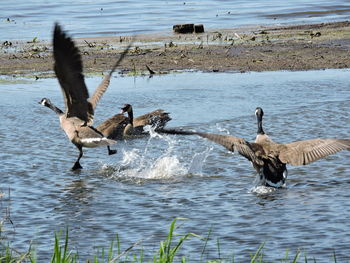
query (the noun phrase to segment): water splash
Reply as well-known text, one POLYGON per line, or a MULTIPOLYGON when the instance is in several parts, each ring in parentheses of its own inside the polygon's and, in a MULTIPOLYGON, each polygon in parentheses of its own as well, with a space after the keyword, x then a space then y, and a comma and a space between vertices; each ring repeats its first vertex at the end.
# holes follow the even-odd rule
POLYGON ((135 182, 141 182, 145 180, 160 179, 174 179, 187 175, 187 170, 185 167, 180 161, 176 154, 173 153, 173 147, 176 141, 167 136, 163 136, 155 132, 153 128, 145 126, 145 130, 149 132, 150 136, 144 149, 122 149, 122 159, 112 174, 112 177, 124 180, 131 180, 135 182), (158 143, 157 147, 159 147, 159 140, 162 144, 166 142, 165 150, 160 156, 156 157, 151 152, 152 147, 154 147, 154 143, 158 143))
POLYGON ((175 147, 181 141, 173 136, 158 134, 151 126, 146 126, 144 130, 149 132, 149 138, 144 149, 121 149, 122 159, 117 165, 102 165, 102 169, 106 172, 109 177, 124 181, 130 181, 138 183, 142 183, 147 180, 181 180, 181 178, 191 175, 202 175, 203 166, 209 154, 213 147, 207 148, 205 151, 194 154, 192 158, 180 158, 174 149, 175 147), (154 155, 155 146, 161 154, 157 156, 154 155))
POLYGON ((227 134, 228 135, 230 135, 230 132, 227 128, 223 127, 222 127, 220 123, 216 123, 216 128, 219 132, 223 132, 227 134))
POLYGON ((129 151, 125 151, 125 149, 123 149, 122 154, 123 154, 123 158, 120 165, 125 167, 132 164, 141 158, 141 156, 139 152, 139 150, 134 148, 129 151))
MULTIPOLYGON (((274 193, 278 188, 273 187, 269 186, 265 186, 265 179, 263 179, 258 173, 254 181, 254 187, 253 187, 248 191, 251 193, 253 193, 261 196, 271 194, 269 193, 274 193)), ((282 186, 283 187, 286 185, 282 186)))
POLYGON ((261 195, 267 195, 273 193, 278 189, 276 188, 275 188, 267 186, 257 185, 259 186, 255 186, 250 189, 249 192, 254 194, 261 195))
POLYGON ((208 147, 205 151, 197 153, 195 153, 192 160, 191 161, 188 171, 188 173, 193 174, 197 174, 202 175, 203 166, 207 158, 214 147, 208 147))
POLYGON ((149 179, 169 179, 174 177, 175 176, 185 176, 187 173, 187 169, 180 163, 179 159, 175 156, 164 156, 159 158, 155 161, 155 162, 150 168, 146 169, 142 172, 143 177, 149 179))

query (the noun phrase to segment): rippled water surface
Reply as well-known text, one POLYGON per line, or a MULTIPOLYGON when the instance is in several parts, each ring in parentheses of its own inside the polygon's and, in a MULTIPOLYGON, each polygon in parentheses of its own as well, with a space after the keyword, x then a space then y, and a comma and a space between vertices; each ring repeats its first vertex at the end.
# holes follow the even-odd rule
POLYGON ((138 33, 161 32, 172 33, 172 25, 180 23, 189 23, 204 24, 206 29, 227 28, 250 25, 278 25, 288 23, 313 23, 346 20, 350 19, 350 4, 348 0, 296 0, 292 1, 270 0, 240 0, 236 1, 224 0, 211 0, 195 1, 173 0, 168 1, 158 0, 145 0, 137 1, 125 0, 121 1, 109 0, 95 1, 91 0, 61 1, 36 0, 31 1, 17 0, 16 2, 10 1, 2 1, 1 6, 0 34, 3 40, 32 40, 35 36, 39 39, 51 39, 52 23, 58 21, 76 37, 99 36, 111 36, 138 33))
MULTIPOLYGON (((43 97, 49 97, 58 107, 63 107, 62 95, 56 79, 11 79, 2 77, 1 81, 0 114, 0 154, 1 192, 5 195, 0 200, 2 214, 8 206, 13 224, 6 223, 6 235, 16 249, 26 250, 31 240, 41 260, 48 259, 52 250, 54 231, 70 226, 71 248, 76 248, 82 258, 86 258, 100 247, 107 247, 116 234, 120 236, 123 250, 141 238, 146 254, 156 250, 159 241, 163 239, 173 217, 189 218, 177 232, 181 233, 192 232, 205 236, 212 230, 211 237, 204 254, 204 258, 213 259, 218 257, 217 241, 220 243, 220 256, 247 262, 250 253, 254 253, 261 244, 265 242, 266 259, 277 260, 283 257, 288 248, 293 256, 299 248, 320 262, 329 262, 335 249, 339 261, 349 260, 350 235, 350 151, 345 151, 303 167, 290 167, 287 188, 263 194, 254 186, 255 174, 248 161, 211 142, 197 137, 163 136, 155 134, 151 137, 118 142, 116 155, 108 156, 105 148, 86 149, 81 162, 84 169, 79 172, 69 171, 79 153, 59 127, 58 118, 48 109, 36 103, 43 97)), ((98 106, 95 116, 96 124, 117 112, 123 103, 132 103, 136 116, 161 107, 170 112, 173 119, 168 126, 241 136, 248 140, 253 140, 256 132, 255 107, 262 106, 265 112, 265 130, 275 140, 282 143, 302 139, 321 137, 349 138, 350 70, 326 70, 324 71, 245 73, 185 73, 146 77, 114 77, 110 87, 98 106)), ((205 242, 194 239, 186 242, 181 252, 194 261, 200 256, 205 242)), ((86 79, 91 93, 101 80, 100 76, 86 79)))

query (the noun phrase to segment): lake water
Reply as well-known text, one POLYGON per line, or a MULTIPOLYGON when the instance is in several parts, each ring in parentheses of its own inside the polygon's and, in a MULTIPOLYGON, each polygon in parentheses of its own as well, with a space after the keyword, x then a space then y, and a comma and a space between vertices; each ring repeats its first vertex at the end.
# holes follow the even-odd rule
MULTIPOLYGON (((349 260, 350 238, 350 151, 345 151, 303 167, 289 167, 289 176, 286 188, 263 194, 260 188, 254 188, 255 173, 249 162, 239 155, 230 153, 222 147, 195 136, 154 136, 117 143, 118 154, 109 157, 105 148, 86 149, 81 162, 84 169, 79 172, 69 171, 79 153, 59 127, 58 118, 53 112, 37 103, 42 97, 47 97, 63 109, 63 98, 56 79, 41 79, 37 81, 1 77, 0 118, 0 154, 1 192, 5 194, 0 200, 1 218, 8 207, 13 225, 6 221, 4 234, 16 249, 26 251, 31 240, 41 262, 47 262, 52 251, 54 231, 70 227, 71 248, 78 250, 81 260, 91 256, 99 248, 108 246, 118 232, 123 250, 141 238, 145 254, 153 253, 166 234, 171 221, 176 217, 188 218, 176 233, 192 232, 204 236, 212 229, 211 238, 206 247, 204 259, 218 258, 217 239, 220 244, 220 258, 230 258, 234 255, 237 262, 247 262, 250 255, 265 241, 265 259, 281 262, 288 248, 292 259, 298 249, 320 262, 333 262, 332 255, 336 252, 338 262, 349 260)), ((282 143, 318 137, 349 138, 350 70, 323 70, 325 71, 244 73, 196 73, 192 72, 146 77, 114 77, 110 87, 100 102, 95 115, 96 124, 117 112, 123 103, 132 103, 136 116, 160 108, 169 111, 173 119, 168 126, 240 136, 254 141, 256 130, 255 108, 260 105, 265 111, 265 130, 274 140, 282 143)), ((185 242, 180 252, 195 263, 201 253, 205 242, 195 238, 185 242)), ((86 80, 91 93, 102 79, 98 77, 91 77, 86 80)), ((132 251, 138 253, 139 246, 132 251)))
POLYGON ((224 0, 207 0, 199 1, 173 0, 169 1, 157 0, 138 1, 124 0, 120 1, 110 0, 96 1, 92 0, 60 1, 36 0, 31 1, 17 0, 15 4, 11 1, 2 1, 1 6, 0 34, 3 42, 7 40, 32 40, 35 36, 40 40, 45 39, 50 41, 53 22, 58 21, 75 37, 103 36, 116 36, 128 34, 149 33, 159 32, 172 33, 172 25, 180 23, 189 23, 204 24, 206 29, 227 28, 256 25, 279 25, 289 23, 313 23, 346 20, 350 20, 350 2, 346 0, 297 0, 291 1, 269 0, 240 0, 236 1, 224 0))

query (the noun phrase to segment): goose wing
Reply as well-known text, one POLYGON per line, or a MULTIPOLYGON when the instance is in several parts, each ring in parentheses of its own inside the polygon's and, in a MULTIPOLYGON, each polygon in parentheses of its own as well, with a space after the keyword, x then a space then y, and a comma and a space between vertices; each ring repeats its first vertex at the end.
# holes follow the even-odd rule
POLYGON ((158 109, 156 110, 137 117, 133 119, 133 125, 134 127, 150 125, 158 127, 164 127, 167 122, 171 120, 169 113, 163 111, 165 110, 162 109, 158 109))
POLYGON ((230 151, 235 152, 235 151, 249 160, 260 165, 262 165, 265 163, 256 155, 256 151, 259 150, 258 144, 254 143, 250 143, 245 140, 245 139, 233 136, 224 135, 198 132, 197 135, 210 140, 214 142, 223 146, 230 151))
POLYGON ((294 142, 284 145, 283 149, 279 152, 279 159, 284 163, 289 163, 292 165, 305 165, 325 157, 343 150, 350 150, 350 139, 322 139, 318 138, 320 139, 315 139, 299 141, 294 142))
POLYGON ((263 152, 259 144, 247 142, 245 139, 233 136, 224 135, 209 133, 200 132, 182 131, 164 129, 160 131, 163 133, 173 134, 192 135, 197 135, 207 139, 223 146, 230 151, 235 152, 235 151, 249 160, 259 165, 263 165, 264 164, 263 160, 259 158, 258 152, 263 152))
POLYGON ((67 117, 76 117, 87 123, 91 122, 94 112, 92 107, 88 100, 89 96, 82 71, 83 71, 81 56, 78 49, 75 45, 71 38, 66 35, 62 30, 59 24, 56 23, 54 28, 53 45, 53 51, 55 63, 54 64, 54 70, 60 84, 63 93, 66 106, 66 111, 67 117))
POLYGON ((125 116, 122 114, 116 114, 102 123, 98 126, 95 128, 105 136, 112 139, 121 139, 123 136, 124 130, 126 126, 127 126, 129 122, 129 118, 125 116))
POLYGON ((100 99, 107 89, 109 85, 110 81, 111 78, 113 73, 119 65, 126 55, 131 46, 133 42, 131 42, 124 51, 123 51, 118 60, 114 65, 112 69, 110 70, 109 74, 105 76, 105 77, 101 83, 97 88, 92 96, 89 100, 92 106, 92 108, 94 111, 100 99))

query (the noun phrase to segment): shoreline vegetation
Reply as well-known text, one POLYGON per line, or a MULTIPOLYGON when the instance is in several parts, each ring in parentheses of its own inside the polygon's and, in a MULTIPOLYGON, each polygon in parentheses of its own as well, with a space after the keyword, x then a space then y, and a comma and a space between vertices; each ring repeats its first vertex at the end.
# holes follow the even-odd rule
MULTIPOLYGON (((235 260, 235 254, 226 255, 220 251, 220 241, 211 237, 211 228, 205 237, 192 233, 180 234, 174 233, 182 226, 176 222, 180 220, 186 220, 183 218, 175 218, 171 223, 165 240, 159 242, 159 246, 158 250, 145 252, 142 247, 142 240, 139 240, 132 244, 124 250, 121 250, 121 242, 117 234, 116 240, 111 242, 108 247, 95 251, 93 255, 89 255, 89 259, 81 261, 78 253, 69 247, 69 231, 67 228, 64 234, 62 231, 54 234, 54 241, 50 263, 68 263, 89 262, 100 263, 104 262, 108 263, 119 262, 142 262, 165 263, 180 262, 184 263, 189 262, 221 263, 228 262, 242 262, 235 260), (202 251, 200 255, 181 255, 181 247, 185 245, 186 240, 196 238, 200 239, 203 243, 202 251), (209 259, 206 254, 206 249, 208 242, 217 242, 217 256, 213 258, 209 259), (133 251, 138 247, 138 252, 133 251)), ((248 255, 244 255, 250 259, 243 262, 255 263, 280 262, 291 263, 312 262, 316 263, 318 258, 308 255, 306 251, 298 249, 294 255, 287 250, 284 255, 281 255, 279 259, 275 261, 271 261, 268 254, 265 254, 264 249, 265 244, 261 244, 257 249, 248 255)), ((27 252, 21 252, 11 247, 10 243, 6 242, 4 238, 0 238, 0 263, 9 263, 13 262, 20 263, 31 262, 29 263, 44 262, 36 255, 35 247, 30 244, 27 252)), ((337 262, 336 251, 329 258, 329 262, 337 262)), ((0 224, 0 235, 2 230, 0 224)))
MULTIPOLYGON (((350 21, 282 26, 265 26, 234 28, 205 31, 204 33, 182 34, 171 33, 162 35, 154 34, 135 35, 133 47, 118 68, 119 72, 138 74, 168 73, 187 70, 195 70, 207 72, 222 72, 235 71, 240 72, 253 71, 297 70, 350 68, 350 21)), ((26 77, 31 78, 54 77, 53 69, 52 47, 50 41, 43 41, 33 36, 33 41, 4 41, 0 47, 0 74, 15 77, 26 77)), ((102 74, 110 68, 124 48, 131 41, 132 37, 118 36, 114 37, 76 38, 75 40, 82 54, 85 74, 102 74)))

